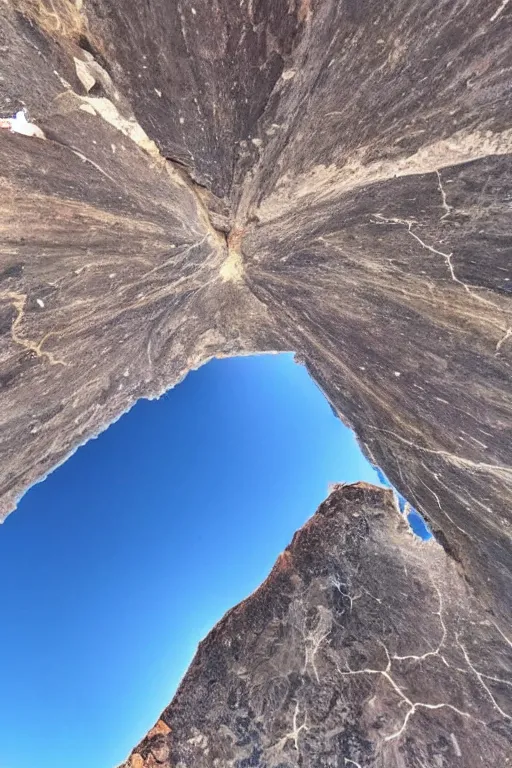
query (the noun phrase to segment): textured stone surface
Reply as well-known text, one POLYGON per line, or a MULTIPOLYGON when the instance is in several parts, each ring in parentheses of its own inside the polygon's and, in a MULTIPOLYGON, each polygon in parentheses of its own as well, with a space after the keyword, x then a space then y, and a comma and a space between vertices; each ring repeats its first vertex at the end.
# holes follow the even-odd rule
POLYGON ((268 579, 253 595, 229 612, 204 640, 171 705, 162 714, 158 722, 125 763, 123 768, 206 768, 295 767, 344 768, 348 765, 411 768, 446 768, 491 765, 503 768, 511 764, 511 723, 512 649, 490 617, 485 617, 452 559, 435 543, 414 542, 402 517, 395 511, 392 492, 363 484, 336 488, 277 561, 268 579))
POLYGON ((423 515, 503 631, 508 631, 512 592, 511 521, 512 454, 512 230, 512 4, 499 0, 205 0, 184 3, 179 0, 4 0, 0 5, 0 117, 24 108, 34 135, 14 134, 5 118, 0 124, 0 379, 1 513, 11 512, 23 490, 143 396, 157 396, 210 357, 260 351, 296 350, 341 417, 355 429, 364 451, 423 515))

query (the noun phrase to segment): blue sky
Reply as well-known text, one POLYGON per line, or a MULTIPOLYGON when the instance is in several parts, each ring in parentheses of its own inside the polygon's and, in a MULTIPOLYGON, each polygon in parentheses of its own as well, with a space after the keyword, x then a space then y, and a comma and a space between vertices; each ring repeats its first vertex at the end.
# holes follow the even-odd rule
POLYGON ((0 614, 0 768, 113 768, 137 742, 169 701, 199 642, 223 613, 258 587, 292 536, 327 495, 329 481, 380 481, 360 452, 352 434, 336 419, 322 394, 290 354, 212 361, 158 401, 142 401, 99 437, 78 450, 64 465, 28 492, 0 530, 0 614))

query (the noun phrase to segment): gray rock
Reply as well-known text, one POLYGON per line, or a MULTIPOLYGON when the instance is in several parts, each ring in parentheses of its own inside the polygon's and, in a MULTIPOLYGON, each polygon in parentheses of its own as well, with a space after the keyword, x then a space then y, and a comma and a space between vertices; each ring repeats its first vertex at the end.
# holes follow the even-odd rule
POLYGON ((9 514, 21 493, 142 397, 157 397, 208 358, 260 351, 295 350, 342 419, 354 428, 365 453, 424 516, 491 619, 508 633, 512 591, 511 522, 512 193, 511 40, 512 6, 502 0, 220 0, 134 2, 130 0, 8 0, 0 5, 0 380, 1 514, 9 514), (25 109, 24 136, 12 131, 12 114, 25 109))
POLYGON ((202 643, 174 699, 122 768, 210 768, 218 766, 237 768, 332 768, 384 766, 447 768, 510 764, 512 660, 511 648, 490 616, 482 620, 481 609, 453 560, 435 543, 416 542, 394 504, 392 492, 362 484, 337 487, 316 513, 295 536, 260 589, 226 615, 202 643))

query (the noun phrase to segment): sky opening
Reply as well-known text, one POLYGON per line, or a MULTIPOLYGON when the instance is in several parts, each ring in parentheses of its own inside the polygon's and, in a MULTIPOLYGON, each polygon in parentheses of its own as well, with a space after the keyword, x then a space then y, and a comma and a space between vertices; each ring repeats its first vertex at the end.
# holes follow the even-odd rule
POLYGON ((289 354, 215 360, 192 374, 158 401, 140 401, 112 427, 80 449, 42 483, 32 487, 0 529, 1 629, 0 641, 0 768, 112 768, 124 759, 169 702, 200 641, 225 612, 259 586, 295 532, 313 514, 333 482, 385 482, 364 458, 352 433, 335 416, 319 389, 289 354))

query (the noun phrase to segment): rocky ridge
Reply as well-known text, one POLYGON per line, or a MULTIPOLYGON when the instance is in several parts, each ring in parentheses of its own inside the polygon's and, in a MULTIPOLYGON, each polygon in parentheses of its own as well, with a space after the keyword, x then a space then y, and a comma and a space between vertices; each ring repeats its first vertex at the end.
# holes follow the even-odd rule
POLYGON ((442 768, 510 765, 511 725, 512 647, 489 614, 485 616, 453 560, 435 542, 425 543, 414 538, 396 507, 392 492, 362 483, 335 488, 277 561, 266 582, 255 593, 229 612, 203 641, 171 705, 121 768, 228 768, 321 768, 369 767, 442 768))

